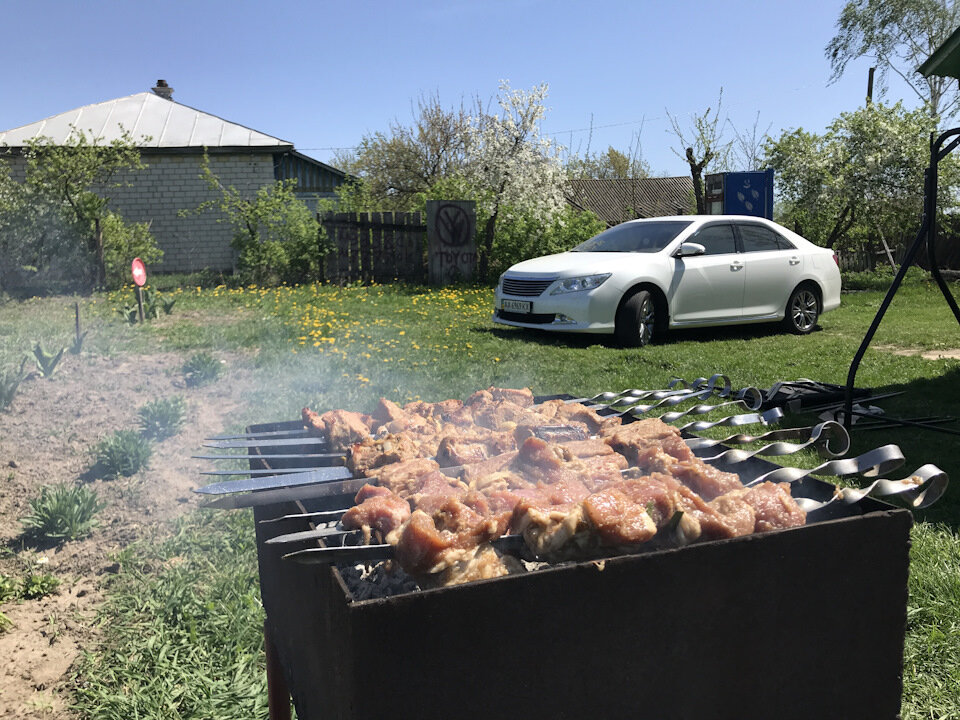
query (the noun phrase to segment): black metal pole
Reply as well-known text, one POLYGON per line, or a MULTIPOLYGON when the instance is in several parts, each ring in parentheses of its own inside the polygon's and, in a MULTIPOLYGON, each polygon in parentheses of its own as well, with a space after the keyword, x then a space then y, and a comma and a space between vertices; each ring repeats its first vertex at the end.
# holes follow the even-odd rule
POLYGON ((913 243, 903 259, 901 266, 894 279, 850 366, 845 391, 843 424, 847 430, 851 430, 853 411, 853 393, 857 373, 860 363, 907 271, 912 264, 921 246, 926 242, 931 263, 931 271, 956 318, 960 324, 960 310, 941 275, 937 266, 934 248, 936 234, 937 180, 938 163, 960 144, 960 137, 955 138, 945 149, 941 150, 944 142, 951 137, 960 136, 960 127, 944 132, 935 141, 932 132, 930 138, 930 165, 925 172, 924 181, 924 200, 921 226, 913 243))
POLYGON ((960 310, 940 271, 935 249, 937 224, 936 217, 936 198, 938 190, 938 183, 937 166, 940 160, 945 157, 960 144, 960 137, 956 137, 945 149, 940 149, 946 140, 954 136, 960 136, 960 127, 942 133, 933 145, 931 151, 931 165, 934 169, 932 179, 932 186, 930 190, 933 198, 929 201, 932 212, 928 230, 927 247, 930 271, 934 278, 959 324, 960 322, 960 310))

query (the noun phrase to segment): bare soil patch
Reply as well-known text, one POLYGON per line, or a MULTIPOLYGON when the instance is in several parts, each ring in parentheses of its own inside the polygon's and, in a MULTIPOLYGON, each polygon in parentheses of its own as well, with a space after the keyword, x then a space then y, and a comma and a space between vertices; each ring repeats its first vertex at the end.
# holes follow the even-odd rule
POLYGON ((169 521, 198 505, 192 489, 203 482, 199 472, 210 464, 189 458, 199 449, 203 438, 221 431, 240 406, 249 383, 244 370, 230 367, 230 379, 197 389, 185 388, 180 370, 184 356, 162 353, 148 356, 123 355, 115 357, 67 356, 52 379, 33 377, 24 381, 10 408, 0 414, 0 573, 22 576, 28 567, 54 574, 62 580, 59 593, 39 600, 3 604, 2 611, 13 623, 13 627, 0 635, 0 718, 72 718, 62 691, 70 666, 82 648, 92 648, 96 641, 95 615, 103 597, 101 591, 104 578, 118 569, 113 555, 136 539, 162 534, 169 521), (137 427, 137 410, 148 400, 180 394, 187 399, 187 423, 178 435, 155 445, 150 467, 133 478, 84 480, 92 464, 91 448, 102 438, 117 430, 137 427), (107 505, 98 515, 100 525, 89 538, 57 545, 35 545, 23 536, 20 520, 29 510, 29 503, 46 484, 87 482, 107 505))
POLYGON ((894 346, 877 346, 877 349, 883 350, 899 356, 918 356, 928 360, 951 359, 960 359, 960 349, 954 348, 931 350, 923 351, 925 350, 898 347, 894 346))

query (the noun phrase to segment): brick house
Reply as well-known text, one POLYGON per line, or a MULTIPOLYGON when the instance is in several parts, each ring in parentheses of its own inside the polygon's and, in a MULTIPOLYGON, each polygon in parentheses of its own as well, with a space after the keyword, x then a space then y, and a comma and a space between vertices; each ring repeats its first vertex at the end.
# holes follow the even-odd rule
POLYGON ((659 177, 628 179, 602 179, 588 178, 572 180, 567 191, 567 202, 576 208, 591 211, 610 226, 633 219, 688 214, 696 212, 693 202, 693 184, 690 176, 659 177))
POLYGON ((65 142, 75 128, 104 145, 128 131, 138 146, 146 169, 133 174, 128 187, 109 188, 110 208, 130 221, 151 223, 151 231, 165 254, 162 263, 150 269, 168 272, 191 272, 207 268, 219 271, 232 270, 236 259, 230 246, 231 228, 218 210, 180 217, 180 210, 192 210, 215 196, 200 177, 202 157, 206 148, 212 170, 226 185, 251 194, 279 179, 298 178, 297 195, 315 205, 315 197, 332 197, 334 188, 343 182, 345 173, 295 151, 293 144, 173 101, 171 88, 161 79, 151 92, 144 92, 71 110, 22 127, 0 132, 0 142, 15 179, 22 179, 26 163, 19 154, 29 139, 44 136, 54 142, 65 142))

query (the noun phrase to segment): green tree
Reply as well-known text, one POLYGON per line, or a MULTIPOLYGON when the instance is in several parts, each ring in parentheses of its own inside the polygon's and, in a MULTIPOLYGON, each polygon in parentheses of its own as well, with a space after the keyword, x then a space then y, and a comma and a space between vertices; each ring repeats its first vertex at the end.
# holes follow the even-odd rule
POLYGON ((643 158, 639 151, 639 142, 628 152, 619 151, 610 145, 604 153, 597 154, 585 153, 583 157, 575 156, 570 158, 566 163, 566 170, 571 179, 638 179, 649 178, 651 174, 650 166, 643 158))
POLYGON ((825 53, 831 63, 833 81, 839 79, 851 61, 863 57, 871 58, 877 68, 881 90, 890 71, 904 80, 927 106, 932 116, 946 118, 955 114, 960 104, 960 94, 954 79, 943 77, 922 77, 915 71, 950 35, 960 23, 960 9, 953 0, 852 0, 844 5, 837 22, 837 33, 826 46, 825 53))
MULTIPOLYGON (((481 278, 486 278, 505 261, 493 257, 503 249, 520 247, 511 240, 513 227, 541 228, 531 238, 556 237, 556 232, 546 230, 553 226, 555 216, 564 211, 563 189, 567 180, 555 145, 540 134, 539 124, 545 112, 546 84, 528 91, 512 90, 507 82, 500 85, 497 113, 484 110, 479 102, 470 115, 463 108, 443 109, 435 97, 420 101, 413 126, 392 125, 389 132, 365 137, 355 154, 337 161, 357 179, 338 188, 336 209, 349 212, 391 210, 424 212, 427 199, 458 199, 476 201, 481 278)), ((503 256, 514 257, 513 250, 503 256)))
POLYGON ((202 165, 202 177, 217 197, 201 204, 194 212, 202 212, 213 208, 222 211, 233 228, 232 246, 238 253, 238 270, 243 281, 261 284, 273 284, 279 282, 295 283, 320 279, 320 259, 329 249, 320 225, 304 201, 295 195, 296 180, 278 181, 272 185, 261 187, 252 197, 231 186, 225 186, 210 168, 208 159, 205 155, 202 165))
POLYGON ((45 136, 31 139, 22 151, 25 162, 25 180, 21 183, 14 181, 5 162, 0 170, 0 248, 4 255, 2 273, 8 283, 17 284, 32 276, 35 284, 61 283, 67 281, 81 287, 101 286, 106 278, 106 252, 103 223, 109 212, 109 189, 128 184, 133 173, 145 167, 131 135, 124 130, 120 137, 105 145, 74 128, 66 142, 58 146, 45 136))
MULTIPOLYGON (((923 195, 923 173, 929 161, 928 137, 936 122, 922 109, 906 111, 900 103, 890 106, 873 103, 854 112, 840 114, 821 136, 799 129, 786 132, 778 139, 769 141, 766 147, 767 161, 777 174, 781 222, 794 226, 810 240, 826 247, 838 247, 842 244, 884 242, 892 246, 901 243, 918 227, 923 195)), ((957 161, 949 156, 940 166, 939 206, 944 213, 955 206, 954 195, 958 180, 957 161)))
POLYGON ((364 201, 376 205, 377 210, 394 211, 411 211, 416 203, 418 194, 425 192, 440 179, 462 172, 467 161, 466 150, 469 115, 463 107, 448 109, 442 107, 438 98, 422 96, 418 101, 413 120, 409 126, 394 121, 387 132, 377 132, 362 138, 357 149, 350 154, 340 154, 337 159, 338 166, 363 180, 364 201))
POLYGON ((540 134, 540 123, 546 111, 544 104, 548 88, 546 84, 535 86, 531 91, 515 90, 505 80, 500 86, 498 97, 499 113, 475 116, 470 127, 468 145, 468 162, 465 175, 474 191, 474 199, 486 209, 486 219, 479 231, 479 273, 481 280, 489 279, 498 222, 502 220, 509 222, 514 215, 524 215, 548 224, 564 205, 563 191, 566 179, 553 142, 540 134))
POLYGON ((132 260, 138 257, 147 265, 161 261, 164 253, 157 245, 150 231, 150 223, 126 222, 119 214, 108 212, 103 218, 101 225, 104 251, 104 262, 106 282, 109 287, 118 287, 129 281, 132 260))

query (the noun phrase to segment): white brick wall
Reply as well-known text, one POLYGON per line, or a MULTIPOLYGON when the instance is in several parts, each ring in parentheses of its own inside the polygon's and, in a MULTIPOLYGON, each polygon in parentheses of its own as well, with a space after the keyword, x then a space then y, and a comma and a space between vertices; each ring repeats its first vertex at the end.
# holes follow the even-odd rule
MULTIPOLYGON (((154 271, 191 272, 208 268, 219 271, 232 270, 236 256, 230 245, 232 231, 223 214, 214 209, 180 218, 180 210, 195 210, 202 202, 216 199, 216 195, 200 177, 202 156, 198 154, 143 154, 141 159, 148 167, 131 175, 129 187, 111 187, 103 191, 110 199, 109 208, 129 221, 151 223, 151 231, 164 253, 163 263, 147 268, 154 271)), ((274 182, 272 153, 244 154, 211 154, 210 167, 223 183, 251 196, 260 188, 274 182)), ((22 158, 12 158, 12 177, 23 180, 24 164, 22 158)))

